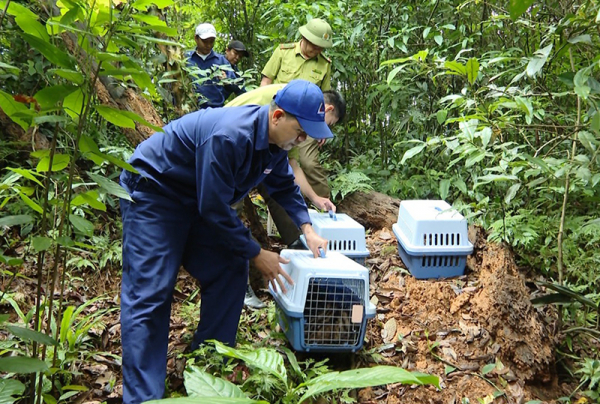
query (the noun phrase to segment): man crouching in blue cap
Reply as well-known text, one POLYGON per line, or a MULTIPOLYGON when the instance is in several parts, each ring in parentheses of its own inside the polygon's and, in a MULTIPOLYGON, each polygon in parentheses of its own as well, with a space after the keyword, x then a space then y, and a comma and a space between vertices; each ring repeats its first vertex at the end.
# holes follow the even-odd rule
POLYGON ((166 125, 163 132, 156 133, 138 146, 129 162, 140 174, 124 171, 119 179, 133 201, 121 199, 123 226, 123 268, 121 302, 122 359, 123 375, 123 403, 134 404, 164 397, 167 351, 172 295, 181 264, 200 282, 202 299, 200 321, 192 343, 193 350, 206 340, 215 339, 234 346, 246 288, 249 260, 260 270, 266 280, 275 288, 276 283, 285 291, 280 274, 292 285, 292 280, 279 264, 289 262, 277 254, 263 249, 253 239, 231 206, 261 182, 265 183, 271 196, 281 204, 305 235, 309 248, 317 258, 319 248, 327 249, 327 241, 316 234, 311 225, 307 208, 288 163, 287 151, 310 136, 318 140, 334 137, 325 122, 324 96, 318 86, 303 80, 294 80, 278 92, 270 106, 246 106, 203 110, 189 114, 166 125))

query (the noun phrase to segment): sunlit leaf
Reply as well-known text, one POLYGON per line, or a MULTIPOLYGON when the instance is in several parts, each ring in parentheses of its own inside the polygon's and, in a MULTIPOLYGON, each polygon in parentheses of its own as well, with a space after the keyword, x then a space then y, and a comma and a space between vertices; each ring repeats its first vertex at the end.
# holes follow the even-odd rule
POLYGON ((311 379, 300 385, 308 388, 305 393, 300 399, 300 403, 309 398, 333 390, 363 388, 373 386, 392 384, 399 383, 411 385, 432 385, 440 389, 439 377, 416 372, 410 372, 404 369, 393 366, 377 366, 370 368, 364 368, 351 370, 340 372, 331 372, 311 379))
POLYGON ((18 168, 14 168, 8 167, 7 169, 20 175, 36 183, 41 186, 43 186, 43 185, 36 177, 36 173, 30 170, 18 168))
POLYGON ((581 43, 592 44, 591 36, 588 34, 583 34, 585 35, 580 35, 569 39, 568 42, 572 44, 581 43))
POLYGON ((25 202, 25 204, 35 211, 41 214, 43 211, 42 207, 22 192, 18 192, 21 199, 25 202))
POLYGON ((66 154, 54 154, 52 161, 52 166, 50 169, 50 156, 46 156, 42 158, 39 162, 36 167, 36 172, 45 172, 50 171, 55 172, 60 171, 64 169, 69 166, 70 160, 70 156, 66 154))
POLYGON ((0 90, 0 109, 2 109, 6 115, 12 119, 16 123, 24 130, 27 130, 29 127, 29 123, 19 117, 15 116, 17 113, 24 112, 28 111, 28 108, 22 103, 16 102, 11 95, 5 92, 0 90))
POLYGON ((129 128, 135 128, 135 122, 130 118, 126 116, 121 110, 102 105, 96 105, 95 108, 101 116, 109 122, 117 126, 129 128))
POLYGON ((401 161, 400 164, 404 164, 407 160, 417 155, 426 147, 425 143, 418 145, 410 149, 405 152, 401 161))
POLYGON ((77 89, 65 97, 63 103, 63 107, 65 111, 72 119, 78 120, 79 116, 82 112, 83 107, 86 99, 81 89, 77 89))
POLYGON ((45 28, 38 20, 37 16, 34 18, 27 14, 21 14, 15 17, 15 21, 20 28, 24 32, 32 35, 36 37, 45 42, 48 42, 50 38, 45 28))
POLYGON ((444 63, 444 67, 448 69, 458 73, 463 76, 466 76, 467 73, 466 66, 461 63, 457 61, 447 61, 445 62, 444 63))
POLYGON ((106 205, 102 202, 98 200, 99 196, 98 192, 95 190, 91 190, 86 192, 77 194, 72 200, 71 203, 72 206, 78 206, 84 204, 86 204, 95 209, 103 211, 106 211, 106 205))
POLYGON ((213 404, 246 404, 250 403, 259 404, 269 404, 268 402, 260 400, 255 400, 248 398, 215 397, 204 397, 200 399, 196 397, 180 397, 178 398, 168 398, 159 400, 155 400, 145 401, 144 404, 213 404))
POLYGON ((534 56, 530 60, 526 68, 526 72, 529 77, 535 77, 540 71, 545 64, 553 47, 552 43, 544 48, 538 50, 534 52, 534 56))
POLYGON ((508 8, 511 20, 516 20, 520 16, 533 4, 534 0, 509 0, 508 8))
POLYGON ((446 120, 448 113, 448 111, 444 109, 440 110, 436 113, 436 118, 439 124, 442 125, 446 120))
POLYGON ((467 61, 466 67, 467 77, 470 84, 474 84, 478 76, 480 64, 476 58, 472 58, 467 61))
POLYGON ((73 70, 65 69, 51 69, 47 72, 54 74, 63 78, 73 83, 80 85, 85 82, 85 77, 81 72, 73 70))
POLYGON ((443 37, 441 35, 438 35, 434 36, 434 41, 439 45, 441 45, 443 41, 443 37))
POLYGON ((150 5, 156 5, 158 9, 162 9, 171 5, 174 3, 173 0, 138 0, 133 3, 132 7, 138 10, 142 11, 146 11, 150 5))

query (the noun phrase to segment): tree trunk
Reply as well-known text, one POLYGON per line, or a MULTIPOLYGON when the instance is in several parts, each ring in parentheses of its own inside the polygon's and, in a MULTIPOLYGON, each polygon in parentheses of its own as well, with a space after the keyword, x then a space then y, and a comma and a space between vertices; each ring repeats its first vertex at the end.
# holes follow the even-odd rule
POLYGON ((400 199, 396 199, 380 193, 376 192, 365 193, 361 192, 355 192, 348 196, 336 206, 338 212, 347 214, 365 227, 366 229, 377 230, 384 228, 390 229, 393 223, 396 223, 400 204, 400 199))

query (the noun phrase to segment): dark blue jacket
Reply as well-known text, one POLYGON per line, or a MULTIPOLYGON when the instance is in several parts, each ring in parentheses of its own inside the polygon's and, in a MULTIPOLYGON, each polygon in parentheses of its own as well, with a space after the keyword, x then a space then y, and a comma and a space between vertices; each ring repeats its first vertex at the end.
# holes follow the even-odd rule
POLYGON ((231 205, 240 200, 254 187, 264 181, 271 196, 284 207, 297 226, 310 222, 306 205, 289 165, 286 151, 268 143, 268 116, 269 106, 248 105, 239 107, 208 109, 188 114, 166 125, 163 132, 156 133, 138 146, 129 162, 144 177, 152 181, 162 194, 180 201, 185 207, 198 212, 207 229, 229 246, 235 254, 250 259, 259 254, 261 248, 251 237, 249 230, 244 226, 231 205))
MULTIPOLYGON (((212 66, 226 66, 223 70, 226 74, 228 79, 233 80, 237 79, 235 84, 225 84, 218 78, 209 79, 201 83, 194 83, 195 89, 198 94, 198 105, 200 109, 210 107, 222 107, 227 99, 232 93, 239 94, 246 92, 244 88, 240 88, 243 84, 242 80, 238 78, 225 56, 216 52, 212 51, 204 61, 194 50, 187 52, 187 61, 188 67, 196 67, 203 71, 211 69, 212 66)), ((212 76, 212 72, 208 73, 202 77, 212 76)))

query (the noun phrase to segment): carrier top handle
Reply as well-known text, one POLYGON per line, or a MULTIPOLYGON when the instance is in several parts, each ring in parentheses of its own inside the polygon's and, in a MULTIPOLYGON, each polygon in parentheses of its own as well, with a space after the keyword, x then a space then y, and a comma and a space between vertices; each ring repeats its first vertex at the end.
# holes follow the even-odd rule
POLYGON ((325 258, 326 254, 325 255, 325 250, 321 247, 319 247, 319 255, 321 258, 325 258))
POLYGON ((337 219, 336 215, 333 210, 329 210, 328 213, 329 213, 329 217, 333 219, 335 221, 337 221, 337 219))

